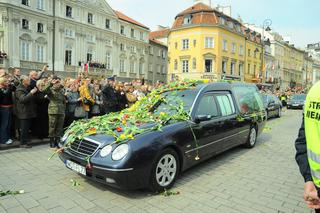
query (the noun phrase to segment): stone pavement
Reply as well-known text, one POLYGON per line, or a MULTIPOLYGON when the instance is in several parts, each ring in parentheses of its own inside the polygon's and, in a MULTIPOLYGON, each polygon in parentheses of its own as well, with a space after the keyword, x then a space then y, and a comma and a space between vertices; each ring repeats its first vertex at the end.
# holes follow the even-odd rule
POLYGON ((294 143, 301 120, 301 111, 285 111, 281 119, 271 119, 267 125, 272 128, 259 137, 257 146, 253 149, 236 148, 197 166, 184 173, 177 181, 172 191, 179 191, 180 194, 167 197, 160 195, 152 195, 147 191, 140 190, 131 192, 118 190, 103 186, 86 180, 64 167, 58 158, 47 160, 50 155, 50 151, 46 145, 38 146, 28 150, 24 149, 14 149, 0 152, 0 190, 25 190, 25 194, 13 196, 7 196, 0 198, 0 212, 18 213, 23 212, 49 212, 53 213, 72 212, 78 213, 85 212, 153 212, 213 212, 224 213, 241 212, 245 213, 254 212, 311 212, 306 207, 302 199, 303 187, 303 180, 299 173, 294 158, 295 151, 294 143), (70 179, 78 181, 81 185, 76 187, 72 186, 70 179))

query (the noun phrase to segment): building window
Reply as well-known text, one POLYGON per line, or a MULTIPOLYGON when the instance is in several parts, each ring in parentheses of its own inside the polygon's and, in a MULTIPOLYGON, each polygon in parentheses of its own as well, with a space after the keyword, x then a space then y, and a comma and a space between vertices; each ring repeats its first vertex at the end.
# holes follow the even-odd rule
POLYGON ((236 43, 232 43, 232 53, 235 53, 236 51, 236 43))
POLYGON ((193 70, 196 70, 197 65, 196 58, 193 58, 192 62, 192 66, 193 70))
POLYGON ((73 38, 74 36, 75 35, 73 30, 66 28, 65 31, 65 36, 68 37, 73 38))
POLYGON ((162 50, 160 48, 158 51, 158 56, 159 58, 162 54, 162 50))
POLYGON ((123 35, 124 35, 125 28, 123 27, 125 26, 121 26, 120 29, 120 34, 123 35))
POLYGON ((166 57, 166 52, 163 50, 161 51, 162 59, 165 59, 166 57))
POLYGON ((178 61, 176 59, 174 62, 174 70, 177 70, 178 68, 178 61))
POLYGON ((256 75, 257 77, 256 69, 256 65, 254 65, 253 73, 255 77, 256 75))
POLYGON ((243 45, 240 45, 239 51, 239 55, 243 55, 242 56, 244 55, 244 50, 243 45))
POLYGON ((196 47, 197 40, 194 39, 193 42, 193 47, 196 47))
POLYGON ((239 75, 240 77, 243 73, 243 64, 239 64, 239 75))
POLYGON ((120 59, 120 72, 125 72, 125 61, 122 59, 120 59))
POLYGON ((251 57, 251 49, 248 49, 248 56, 251 57))
POLYGON ((105 22, 106 29, 110 29, 110 20, 108 19, 106 19, 106 24, 105 22))
POLYGON ((65 53, 65 65, 71 65, 72 63, 72 50, 66 50, 65 53))
POLYGON ((22 29, 28 30, 29 28, 29 21, 26 19, 22 19, 22 29))
POLYGON ((131 60, 130 63, 130 73, 135 73, 135 61, 131 60))
POLYGON ((144 66, 143 68, 143 63, 141 60, 139 63, 139 73, 140 75, 143 74, 143 70, 144 66))
POLYGON ((231 67, 230 65, 231 70, 230 68, 230 74, 233 75, 235 74, 235 62, 231 62, 231 67))
POLYGON ((226 23, 226 21, 224 17, 220 17, 220 24, 225 25, 226 23))
POLYGON ((30 56, 30 43, 28 42, 22 41, 21 44, 21 60, 29 61, 31 57, 30 56))
POLYGON ((227 45, 227 40, 223 40, 222 43, 222 47, 223 51, 227 51, 228 50, 227 45))
POLYGON ((205 40, 205 48, 214 48, 214 38, 212 37, 206 37, 205 40))
POLYGON ((122 42, 120 45, 120 50, 123 51, 125 50, 124 45, 122 42))
POLYGON ((37 0, 37 9, 42 10, 44 10, 44 0, 37 0))
POLYGON ((183 39, 182 42, 182 49, 185 50, 189 49, 189 39, 183 39))
POLYGON ((189 61, 187 60, 182 60, 182 72, 184 73, 188 73, 189 71, 189 61))
POLYGON ((187 14, 184 18, 183 24, 185 25, 190 24, 191 24, 192 20, 192 16, 190 13, 188 16, 187 14))
POLYGON ((135 38, 135 33, 134 29, 131 29, 131 38, 135 38))
POLYGON ((136 51, 136 50, 135 46, 130 46, 130 51, 131 53, 135 53, 136 51))
POLYGON ((88 51, 87 56, 87 62, 88 62, 92 61, 93 57, 93 55, 91 51, 88 51))
POLYGON ((162 65, 161 68, 161 73, 164 74, 166 73, 165 66, 162 65))
POLYGON ((175 49, 179 48, 178 47, 178 43, 176 41, 175 43, 175 49))
POLYGON ((151 46, 149 46, 149 51, 150 55, 153 55, 153 47, 151 46))
POLYGON ((29 6, 29 0, 22 0, 21 3, 22 4, 26 6, 29 6))
POLYGON ((225 74, 226 74, 227 70, 227 61, 222 61, 222 73, 225 74))
POLYGON ((250 74, 251 74, 251 64, 249 62, 248 67, 247 73, 250 74))
POLYGON ((67 5, 66 8, 66 17, 68 17, 72 18, 72 7, 67 5))
POLYGON ((88 13, 88 22, 89 24, 93 24, 93 14, 92 13, 88 13))
POLYGON ((111 69, 111 55, 108 51, 108 53, 106 53, 106 69, 109 70, 111 69))
POLYGON ((43 33, 43 28, 44 30, 43 25, 42 23, 38 23, 37 26, 37 32, 39 33, 43 33))
POLYGON ((161 67, 158 63, 157 65, 157 73, 160 74, 161 72, 161 67))
POLYGON ((212 72, 213 63, 212 59, 206 59, 205 62, 205 72, 209 73, 212 72))
POLYGON ((151 63, 149 63, 149 67, 148 68, 149 72, 153 72, 153 64, 151 63))
POLYGON ((144 40, 144 33, 142 32, 140 32, 140 40, 144 40))
POLYGON ((37 62, 44 62, 44 46, 42 45, 37 45, 37 50, 36 48, 37 56, 37 62))

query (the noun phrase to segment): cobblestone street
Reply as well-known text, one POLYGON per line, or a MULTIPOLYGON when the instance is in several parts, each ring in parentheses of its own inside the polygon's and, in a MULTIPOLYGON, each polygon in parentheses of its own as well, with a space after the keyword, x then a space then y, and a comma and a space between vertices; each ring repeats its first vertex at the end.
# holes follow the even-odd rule
POLYGON ((193 168, 183 174, 177 181, 175 186, 171 191, 175 192, 179 190, 180 194, 167 197, 163 195, 153 195, 144 190, 130 192, 113 189, 88 181, 66 168, 56 156, 51 161, 47 160, 51 153, 47 145, 36 146, 31 149, 14 149, 0 152, 0 190, 25 190, 25 194, 13 196, 7 196, 0 198, 0 212, 10 212, 14 213, 25 212, 73 212, 77 213, 84 212, 167 212, 241 212, 245 213, 254 212, 311 212, 306 207, 302 199, 303 187, 303 180, 294 159, 295 150, 294 143, 301 121, 301 110, 290 110, 284 112, 281 119, 272 119, 268 122, 266 131, 259 137, 257 146, 253 149, 235 148, 193 168), (79 182, 81 186, 72 186, 71 179, 79 182))

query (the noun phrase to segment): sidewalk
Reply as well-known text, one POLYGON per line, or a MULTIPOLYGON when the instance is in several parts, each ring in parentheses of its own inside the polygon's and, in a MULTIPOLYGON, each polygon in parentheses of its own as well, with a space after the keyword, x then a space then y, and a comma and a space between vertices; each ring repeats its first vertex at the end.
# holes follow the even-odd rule
MULTIPOLYGON (((20 144, 20 141, 14 140, 15 141, 11 144, 10 145, 0 144, 0 150, 6 150, 15 148, 19 148, 20 144)), ((32 139, 29 144, 33 146, 38 145, 47 144, 49 143, 49 139, 47 138, 42 140, 38 139, 32 139)))

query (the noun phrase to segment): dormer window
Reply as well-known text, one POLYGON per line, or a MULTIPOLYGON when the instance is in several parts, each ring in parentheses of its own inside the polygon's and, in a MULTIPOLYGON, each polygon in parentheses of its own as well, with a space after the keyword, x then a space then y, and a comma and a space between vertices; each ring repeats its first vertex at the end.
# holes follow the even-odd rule
POLYGON ((192 22, 192 16, 190 13, 188 16, 187 14, 184 18, 184 22, 182 23, 185 25, 193 23, 192 22))
POLYGON ((29 6, 29 0, 22 0, 21 3, 22 4, 26 6, 29 6))
POLYGON ((22 29, 28 30, 29 28, 29 21, 26 19, 22 19, 22 29))
POLYGON ((224 17, 220 17, 220 24, 225 25, 226 23, 226 19, 224 17))

